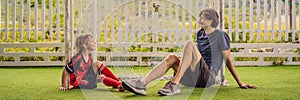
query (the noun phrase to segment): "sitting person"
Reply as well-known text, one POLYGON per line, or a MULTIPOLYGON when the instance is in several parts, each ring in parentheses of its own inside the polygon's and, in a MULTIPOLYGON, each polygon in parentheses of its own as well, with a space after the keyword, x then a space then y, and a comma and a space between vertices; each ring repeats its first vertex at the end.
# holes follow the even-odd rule
POLYGON ((64 91, 70 89, 69 86, 70 85, 74 86, 73 87, 73 88, 92 89, 97 88, 97 81, 101 81, 107 86, 112 86, 113 88, 117 88, 121 92, 125 91, 122 87, 122 82, 111 72, 109 68, 105 66, 102 62, 98 61, 95 61, 95 63, 93 63, 93 59, 91 53, 91 51, 96 50, 96 43, 91 34, 82 34, 77 37, 76 42, 76 48, 78 53, 75 54, 71 59, 67 65, 63 68, 62 75, 62 79, 61 83, 60 90, 64 91))
POLYGON ((200 19, 201 30, 197 31, 197 45, 192 41, 187 41, 184 46, 183 55, 181 61, 175 54, 171 54, 165 58, 162 62, 153 68, 146 76, 146 77, 140 80, 124 81, 122 85, 127 90, 136 94, 141 95, 146 95, 146 85, 152 81, 163 76, 171 67, 173 69, 175 74, 173 79, 166 84, 163 88, 158 91, 158 94, 165 96, 166 95, 172 95, 180 93, 179 84, 180 83, 188 87, 199 87, 204 88, 209 87, 215 83, 215 77, 220 69, 222 65, 224 59, 227 67, 235 79, 240 88, 246 89, 249 88, 256 88, 258 87, 249 84, 245 84, 241 82, 238 76, 234 66, 230 58, 230 40, 226 33, 220 30, 216 29, 219 23, 219 18, 217 12, 213 9, 208 8, 201 11, 199 15, 200 19))

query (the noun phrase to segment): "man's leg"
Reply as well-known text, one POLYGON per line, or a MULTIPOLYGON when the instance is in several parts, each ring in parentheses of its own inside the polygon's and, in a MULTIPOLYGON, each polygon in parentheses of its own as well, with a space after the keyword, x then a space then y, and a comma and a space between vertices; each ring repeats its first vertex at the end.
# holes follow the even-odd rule
POLYGON ((187 69, 188 68, 190 67, 192 71, 196 71, 195 70, 197 64, 201 58, 202 57, 195 44, 191 41, 187 41, 185 44, 184 49, 183 56, 181 61, 179 65, 175 76, 172 80, 173 81, 168 82, 163 88, 158 91, 159 94, 164 95, 173 95, 177 93, 180 93, 179 85, 178 85, 180 80, 184 74, 187 69))
POLYGON ((179 82, 183 75, 187 69, 187 68, 191 67, 191 70, 194 71, 195 69, 196 64, 198 63, 202 56, 199 51, 195 44, 191 41, 187 41, 185 44, 184 49, 183 56, 181 61, 178 67, 178 70, 175 76, 172 80, 175 84, 179 84, 179 82))
POLYGON ((176 68, 177 68, 180 62, 179 58, 175 55, 173 54, 171 54, 166 57, 168 58, 165 58, 162 62, 157 65, 147 74, 145 78, 140 81, 142 82, 146 85, 156 79, 161 77, 171 68, 173 68, 175 71, 176 73, 176 68))
POLYGON ((123 87, 127 90, 136 94, 141 95, 146 95, 146 85, 152 81, 158 78, 163 76, 170 68, 173 68, 176 72, 176 68, 178 67, 180 61, 178 57, 173 54, 171 54, 166 58, 159 64, 154 67, 146 76, 146 77, 141 80, 134 80, 130 82, 128 82, 124 81, 122 84, 123 87))

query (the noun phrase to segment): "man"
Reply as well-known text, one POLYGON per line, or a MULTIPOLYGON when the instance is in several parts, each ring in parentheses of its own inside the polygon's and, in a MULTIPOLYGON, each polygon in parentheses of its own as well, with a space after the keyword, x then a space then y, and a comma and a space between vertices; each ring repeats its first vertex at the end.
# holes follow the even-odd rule
POLYGON ((226 65, 238 84, 240 88, 246 89, 249 88, 258 88, 249 84, 245 84, 241 82, 238 76, 234 66, 230 59, 230 40, 226 33, 220 30, 216 29, 219 23, 219 18, 217 13, 214 9, 208 8, 201 11, 199 15, 200 19, 201 30, 197 32, 197 46, 191 41, 187 41, 184 46, 183 56, 181 60, 173 54, 171 54, 167 57, 159 64, 150 71, 146 76, 146 77, 140 80, 134 80, 130 82, 123 82, 122 86, 127 90, 136 94, 142 95, 146 95, 146 85, 152 81, 162 76, 171 68, 174 70, 175 74, 174 78, 166 84, 163 88, 158 91, 158 94, 163 95, 172 95, 180 93, 179 84, 180 83, 186 86, 191 87, 200 87, 204 88, 209 87, 215 83, 215 77, 220 69, 224 59, 226 64, 226 65))

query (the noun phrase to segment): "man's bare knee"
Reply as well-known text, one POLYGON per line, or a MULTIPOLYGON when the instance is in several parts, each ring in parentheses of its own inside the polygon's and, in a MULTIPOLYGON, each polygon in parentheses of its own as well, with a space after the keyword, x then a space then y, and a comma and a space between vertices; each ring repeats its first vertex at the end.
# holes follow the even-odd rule
POLYGON ((172 67, 172 66, 177 64, 178 65, 180 61, 178 57, 174 54, 172 54, 168 55, 165 59, 166 63, 168 67, 172 67))
POLYGON ((193 41, 191 40, 189 40, 185 42, 185 45, 195 45, 193 41))
POLYGON ((191 48, 194 44, 195 46, 194 42, 189 40, 190 41, 186 41, 184 46, 184 50, 185 49, 191 48))

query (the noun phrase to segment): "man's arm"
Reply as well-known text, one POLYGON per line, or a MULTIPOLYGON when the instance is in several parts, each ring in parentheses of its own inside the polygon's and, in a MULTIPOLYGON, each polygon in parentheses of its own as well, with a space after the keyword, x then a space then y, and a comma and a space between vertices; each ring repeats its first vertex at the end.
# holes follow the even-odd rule
POLYGON ((241 82, 237 74, 235 67, 232 62, 230 58, 230 49, 228 50, 222 51, 224 57, 225 63, 227 67, 233 76, 240 88, 246 89, 249 88, 256 88, 258 87, 249 84, 245 84, 241 82))
POLYGON ((64 91, 69 89, 69 82, 68 84, 69 73, 66 71, 65 66, 62 71, 62 78, 61 83, 60 90, 64 91))

